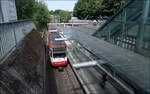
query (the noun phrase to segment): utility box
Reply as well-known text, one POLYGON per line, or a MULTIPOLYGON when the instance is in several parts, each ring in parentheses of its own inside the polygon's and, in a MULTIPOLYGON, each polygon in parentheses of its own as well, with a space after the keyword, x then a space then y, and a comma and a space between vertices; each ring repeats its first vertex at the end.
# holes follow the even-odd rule
POLYGON ((0 0, 0 22, 2 23, 3 22, 7 22, 16 21, 17 19, 17 14, 16 9, 15 0, 0 0))

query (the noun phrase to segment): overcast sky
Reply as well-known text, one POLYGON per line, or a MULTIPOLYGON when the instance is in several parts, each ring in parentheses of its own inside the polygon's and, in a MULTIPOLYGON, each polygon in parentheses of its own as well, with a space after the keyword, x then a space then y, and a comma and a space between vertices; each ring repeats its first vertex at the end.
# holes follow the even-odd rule
POLYGON ((49 10, 53 10, 60 9, 69 11, 73 11, 73 9, 75 5, 75 3, 78 1, 72 0, 49 0, 45 1, 46 4, 47 5, 49 10))

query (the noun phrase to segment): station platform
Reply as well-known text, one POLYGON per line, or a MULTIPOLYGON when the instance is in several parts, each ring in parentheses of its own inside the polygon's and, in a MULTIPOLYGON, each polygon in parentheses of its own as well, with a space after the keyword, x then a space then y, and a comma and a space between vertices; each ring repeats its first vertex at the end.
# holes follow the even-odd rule
POLYGON ((146 57, 122 48, 112 44, 99 39, 87 33, 83 30, 80 31, 76 29, 72 28, 64 28, 60 27, 59 30, 63 32, 71 39, 75 40, 88 50, 90 51, 106 63, 104 65, 108 66, 111 69, 122 79, 128 83, 135 89, 139 92, 141 93, 148 94, 150 93, 150 58, 146 57))
POLYGON ((89 67, 76 69, 73 67, 73 63, 74 64, 80 63, 87 62, 91 61, 91 57, 93 59, 95 59, 92 54, 91 54, 83 48, 81 46, 77 46, 80 44, 76 44, 74 40, 69 46, 68 44, 68 57, 70 61, 70 66, 71 64, 72 68, 77 76, 77 77, 79 80, 82 86, 85 91, 85 94, 123 94, 125 93, 118 90, 120 89, 118 89, 112 85, 109 81, 109 80, 105 82, 105 87, 104 89, 101 85, 103 79, 102 78, 102 74, 97 68, 93 66, 94 67, 89 67), (86 56, 85 54, 86 52, 86 56))

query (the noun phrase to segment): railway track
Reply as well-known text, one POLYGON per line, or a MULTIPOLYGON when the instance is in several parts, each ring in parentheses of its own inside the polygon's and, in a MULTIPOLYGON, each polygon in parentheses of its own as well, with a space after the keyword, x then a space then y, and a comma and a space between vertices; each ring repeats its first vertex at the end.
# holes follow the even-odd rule
MULTIPOLYGON (((51 61, 47 60, 50 58, 47 56, 45 57, 47 57, 46 70, 46 93, 44 94, 84 94, 84 92, 79 83, 72 70, 69 64, 67 64, 69 65, 65 67, 64 66, 63 71, 59 71, 59 70, 60 69, 51 67, 50 63, 49 62, 51 61)), ((48 56, 48 49, 46 49, 47 54, 48 56)))
POLYGON ((73 72, 69 64, 68 65, 67 67, 62 70, 64 71, 60 71, 57 69, 53 69, 54 75, 56 80, 57 94, 84 94, 84 93, 81 87, 80 86, 80 85, 73 72))
POLYGON ((75 76, 75 75, 70 66, 70 64, 68 64, 65 68, 64 66, 63 71, 61 71, 57 68, 55 68, 51 67, 49 58, 48 53, 48 48, 47 46, 46 53, 47 51, 47 55, 46 58, 47 56, 46 71, 46 94, 85 94, 83 90, 83 88, 81 88, 80 84, 76 77, 75 76))
POLYGON ((100 73, 95 67, 83 68, 79 70, 77 70, 69 66, 75 63, 80 63, 84 62, 99 59, 97 58, 96 58, 82 47, 75 42, 74 42, 69 45, 68 46, 68 50, 69 58, 70 62, 71 60, 70 65, 69 65, 62 71, 61 72, 57 69, 52 69, 55 78, 54 78, 56 82, 56 86, 57 94, 85 94, 83 93, 90 94, 123 94, 117 91, 111 84, 107 82, 106 84, 106 88, 104 90, 100 85, 100 83, 102 79, 102 75, 100 73), (73 60, 70 59, 72 58, 73 60))

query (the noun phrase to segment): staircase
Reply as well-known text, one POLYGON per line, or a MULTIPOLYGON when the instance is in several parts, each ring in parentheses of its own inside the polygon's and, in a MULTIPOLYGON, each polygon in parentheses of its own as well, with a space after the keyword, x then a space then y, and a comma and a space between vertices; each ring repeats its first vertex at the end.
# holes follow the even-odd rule
POLYGON ((96 31, 93 35, 98 38, 103 39, 109 42, 119 46, 123 48, 130 49, 128 50, 134 51, 143 55, 146 56, 150 57, 150 20, 150 0, 130 0, 123 8, 118 11, 118 13, 117 13, 100 28, 96 31))

